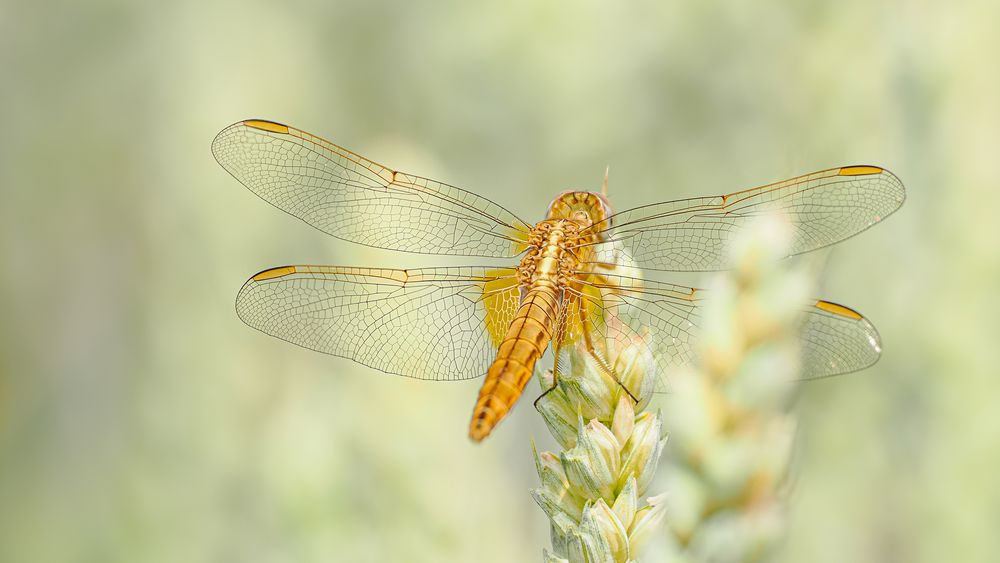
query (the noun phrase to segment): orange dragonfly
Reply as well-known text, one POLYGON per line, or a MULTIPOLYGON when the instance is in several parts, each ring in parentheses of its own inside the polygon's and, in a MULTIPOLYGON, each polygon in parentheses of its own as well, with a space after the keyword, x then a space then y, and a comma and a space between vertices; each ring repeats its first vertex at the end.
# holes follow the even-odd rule
MULTIPOLYGON (((373 247, 414 253, 520 259, 516 266, 435 267, 410 270, 306 265, 275 267, 252 276, 239 291, 235 308, 247 325, 299 346, 350 359, 384 372, 429 380, 462 380, 486 375, 470 424, 470 437, 477 442, 486 437, 517 401, 545 350, 553 347, 556 378, 572 349, 590 354, 610 371, 602 352, 645 340, 658 367, 690 363, 693 356, 693 332, 699 323, 700 290, 626 275, 621 262, 643 270, 692 272, 724 269, 726 244, 752 218, 765 212, 782 211, 793 224, 793 255, 832 245, 869 228, 897 210, 906 198, 903 185, 891 172, 871 165, 835 168, 732 194, 656 203, 613 214, 601 194, 568 191, 553 199, 545 219, 532 225, 490 200, 457 187, 388 168, 305 131, 270 121, 248 119, 222 130, 211 147, 220 165, 263 200, 334 237, 373 247)), ((861 370, 876 362, 881 351, 878 333, 868 320, 850 308, 820 300, 808 306, 802 330, 804 380, 861 370)))

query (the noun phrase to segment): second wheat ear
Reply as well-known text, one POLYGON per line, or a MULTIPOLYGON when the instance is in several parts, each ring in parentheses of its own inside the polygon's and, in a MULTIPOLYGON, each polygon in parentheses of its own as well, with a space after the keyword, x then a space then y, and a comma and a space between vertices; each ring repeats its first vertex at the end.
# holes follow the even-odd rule
POLYGON ((810 302, 813 274, 808 263, 795 263, 779 259, 786 254, 791 240, 787 220, 780 216, 762 219, 733 245, 734 270, 717 275, 707 296, 695 365, 670 375, 674 393, 665 412, 665 423, 671 434, 671 445, 660 483, 670 493, 669 533, 664 534, 675 561, 695 563, 705 561, 765 561, 784 535, 787 501, 782 495, 796 430, 796 420, 789 408, 801 370, 800 332, 803 314, 810 302))

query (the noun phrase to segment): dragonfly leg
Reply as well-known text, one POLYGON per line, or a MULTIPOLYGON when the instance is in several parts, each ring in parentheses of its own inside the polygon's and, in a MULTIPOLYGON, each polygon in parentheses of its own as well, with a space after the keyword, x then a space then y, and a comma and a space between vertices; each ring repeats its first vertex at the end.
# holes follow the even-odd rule
POLYGON ((532 404, 535 408, 535 410, 538 410, 538 402, 542 400, 542 396, 543 397, 554 391, 556 387, 559 387, 559 377, 556 373, 555 367, 552 370, 552 387, 550 387, 544 391, 538 397, 532 404))
POLYGON ((585 348, 598 365, 600 369, 614 380, 628 395, 632 399, 634 403, 638 404, 639 400, 624 384, 611 365, 608 364, 594 345, 589 326, 586 320, 587 316, 586 304, 584 300, 580 301, 580 317, 585 348))
POLYGON ((552 385, 534 400, 533 405, 537 410, 539 401, 558 386, 559 363, 561 343, 565 332, 561 322, 560 325, 557 336, 553 339, 552 344, 554 359, 554 364, 552 370, 552 385))

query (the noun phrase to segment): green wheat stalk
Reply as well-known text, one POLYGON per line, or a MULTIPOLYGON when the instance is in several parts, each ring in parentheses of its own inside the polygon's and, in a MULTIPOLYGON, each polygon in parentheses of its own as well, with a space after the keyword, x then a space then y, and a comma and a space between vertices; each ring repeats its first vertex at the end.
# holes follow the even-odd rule
MULTIPOLYGON (((662 495, 641 500, 653 479, 666 438, 662 432, 662 415, 645 411, 657 381, 652 359, 646 346, 634 344, 612 354, 614 371, 622 380, 621 386, 585 352, 575 351, 569 355, 570 365, 553 390, 539 400, 537 407, 552 434, 563 448, 559 453, 539 452, 533 446, 541 487, 532 490, 532 496, 550 519, 552 550, 543 552, 545 562, 593 563, 634 561, 640 545, 660 528, 665 508, 662 495), (639 399, 638 404, 624 391, 623 385, 639 399)), ((552 387, 553 377, 550 370, 541 378, 543 388, 552 387)))

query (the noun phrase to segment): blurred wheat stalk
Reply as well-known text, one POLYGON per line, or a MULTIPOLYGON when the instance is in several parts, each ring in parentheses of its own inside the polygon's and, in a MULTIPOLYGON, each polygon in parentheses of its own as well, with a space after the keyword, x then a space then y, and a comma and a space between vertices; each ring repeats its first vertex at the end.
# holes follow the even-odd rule
MULTIPOLYGON (((551 432, 563 448, 558 454, 535 451, 536 465, 542 486, 532 491, 532 496, 550 519, 553 553, 544 552, 545 561, 581 563, 634 561, 637 548, 651 535, 660 529, 665 507, 662 496, 640 500, 653 479, 666 438, 662 434, 662 415, 645 411, 656 384, 656 374, 647 347, 635 344, 617 352, 613 365, 614 372, 622 377, 622 385, 606 374, 588 354, 570 353, 570 369, 559 378, 557 387, 539 400, 537 407, 551 432), (621 386, 629 389, 639 400, 637 405, 621 386)), ((553 377, 550 370, 542 379, 543 389, 552 387, 553 377)))
POLYGON ((735 269, 717 276, 706 301, 699 340, 698 366, 669 375, 676 397, 664 420, 671 434, 671 450, 665 470, 671 515, 668 523, 672 561, 765 561, 783 534, 785 513, 781 492, 788 468, 797 422, 787 410, 799 371, 798 325, 803 304, 811 292, 812 276, 809 266, 780 260, 790 252, 791 228, 783 217, 768 217, 755 222, 731 250, 735 269))

